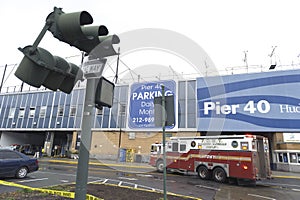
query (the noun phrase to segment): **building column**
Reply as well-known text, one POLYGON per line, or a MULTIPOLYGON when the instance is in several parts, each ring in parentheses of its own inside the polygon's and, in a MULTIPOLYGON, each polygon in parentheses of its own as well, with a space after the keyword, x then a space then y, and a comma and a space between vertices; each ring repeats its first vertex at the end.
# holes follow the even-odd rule
POLYGON ((44 151, 47 156, 51 156, 53 145, 54 137, 55 133, 53 132, 46 132, 46 137, 44 145, 44 151))

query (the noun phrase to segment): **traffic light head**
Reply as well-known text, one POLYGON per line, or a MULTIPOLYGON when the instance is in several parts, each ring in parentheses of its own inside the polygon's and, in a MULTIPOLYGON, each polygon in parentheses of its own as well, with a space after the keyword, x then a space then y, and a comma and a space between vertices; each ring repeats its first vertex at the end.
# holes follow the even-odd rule
MULTIPOLYGON (((89 13, 85 11, 70 13, 64 13, 61 8, 57 8, 55 7, 53 12, 48 15, 46 21, 49 25, 48 30, 52 33, 54 37, 77 48, 82 51, 86 52, 88 54, 98 45, 103 41, 101 37, 108 35, 108 30, 104 25, 98 26, 85 26, 93 23, 93 18, 89 13)), ((115 36, 113 36, 114 40, 110 42, 116 42, 115 36)), ((112 48, 112 44, 117 44, 115 43, 110 43, 110 48, 112 48)), ((112 55, 116 55, 116 53, 112 51, 112 55)), ((105 56, 110 56, 107 52, 105 56)))
POLYGON ((58 90, 58 89, 66 93, 71 93, 72 90, 77 81, 83 78, 83 73, 81 69, 77 66, 71 63, 69 63, 64 59, 57 56, 53 56, 51 53, 44 49, 39 47, 35 48, 31 46, 27 46, 23 49, 19 48, 19 50, 23 52, 24 56, 20 64, 15 73, 16 76, 24 82, 30 85, 35 87, 39 87, 42 85, 54 91, 58 90))
POLYGON ((49 73, 49 68, 53 67, 55 63, 55 62, 51 53, 44 49, 39 47, 35 49, 31 46, 27 46, 24 48, 19 48, 19 50, 23 52, 24 56, 15 73, 16 76, 24 82, 30 85, 35 87, 39 87, 43 84, 49 73))
POLYGON ((64 60, 64 59, 53 55, 45 49, 38 47, 39 43, 48 29, 57 39, 77 48, 85 53, 85 55, 89 55, 92 52, 91 56, 97 59, 103 60, 104 57, 112 56, 117 54, 112 45, 120 42, 119 37, 116 35, 108 36, 108 29, 104 26, 84 26, 93 23, 93 18, 89 13, 85 11, 70 13, 64 13, 61 8, 54 7, 54 11, 48 15, 44 27, 32 46, 28 46, 18 49, 25 55, 15 73, 16 76, 24 82, 35 87, 45 86, 45 87, 55 91, 58 89, 66 93, 70 93, 78 80, 83 80, 83 71, 77 66, 64 60))

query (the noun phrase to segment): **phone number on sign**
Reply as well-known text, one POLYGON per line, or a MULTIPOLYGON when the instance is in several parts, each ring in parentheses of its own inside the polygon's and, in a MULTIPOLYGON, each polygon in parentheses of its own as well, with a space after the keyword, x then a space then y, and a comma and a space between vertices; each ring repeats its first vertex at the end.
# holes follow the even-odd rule
POLYGON ((154 122, 154 117, 133 117, 132 120, 133 123, 150 123, 154 122))

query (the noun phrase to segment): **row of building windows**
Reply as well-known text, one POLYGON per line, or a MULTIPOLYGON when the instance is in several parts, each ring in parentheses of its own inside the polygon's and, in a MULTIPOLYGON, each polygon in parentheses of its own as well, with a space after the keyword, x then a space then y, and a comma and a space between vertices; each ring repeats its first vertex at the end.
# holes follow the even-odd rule
POLYGON ((298 152, 277 152, 276 155, 278 164, 279 163, 284 163, 288 164, 292 163, 295 164, 299 164, 300 166, 300 151, 298 152))
MULTIPOLYGON (((45 118, 46 116, 47 106, 42 106, 39 111, 39 115, 37 115, 41 118, 45 118)), ((30 118, 34 118, 36 114, 36 108, 34 107, 30 107, 29 110, 28 117, 30 118)), ((20 107, 18 113, 18 118, 23 118, 25 117, 25 113, 26 109, 25 107, 20 107)), ((8 116, 8 118, 14 118, 17 111, 17 109, 15 108, 10 108, 8 116)), ((64 116, 64 114, 65 110, 63 106, 60 106, 58 107, 57 116, 64 116)), ((70 109, 69 116, 75 116, 76 114, 77 107, 75 106, 71 106, 70 109)), ((99 110, 97 113, 101 113, 99 110)))
MULTIPOLYGON (((40 108, 39 115, 37 115, 41 118, 45 118, 46 116, 47 106, 43 106, 40 108)), ((36 114, 36 108, 34 107, 30 107, 29 110, 28 118, 34 118, 36 114)), ((65 110, 63 106, 59 106, 58 108, 57 115, 59 117, 65 116, 64 115, 65 110)), ((69 116, 72 117, 72 116, 76 116, 76 112, 77 108, 76 106, 71 106, 70 109, 69 116)), ((19 108, 18 117, 19 118, 24 118, 25 116, 25 110, 26 108, 22 107, 24 108, 19 108)), ((8 118, 14 118, 15 114, 16 114, 16 108, 10 108, 8 118)), ((102 115, 103 113, 103 109, 100 108, 96 110, 96 114, 98 115, 102 115)), ((123 114, 125 112, 125 108, 123 108, 122 110, 123 114)))

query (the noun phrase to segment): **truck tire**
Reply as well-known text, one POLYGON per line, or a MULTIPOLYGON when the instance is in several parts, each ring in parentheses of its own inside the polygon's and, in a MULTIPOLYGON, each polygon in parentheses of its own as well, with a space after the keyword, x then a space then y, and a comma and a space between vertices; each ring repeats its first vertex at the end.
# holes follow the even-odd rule
POLYGON ((211 173, 208 169, 207 167, 202 165, 203 166, 199 166, 197 169, 197 172, 198 176, 202 179, 206 179, 206 180, 211 178, 211 173))
POLYGON ((227 178, 226 173, 221 167, 218 167, 214 169, 213 172, 213 177, 214 181, 221 183, 224 183, 225 182, 227 178))
POLYGON ((158 160, 156 164, 157 171, 161 173, 163 172, 164 167, 163 160, 158 160))

